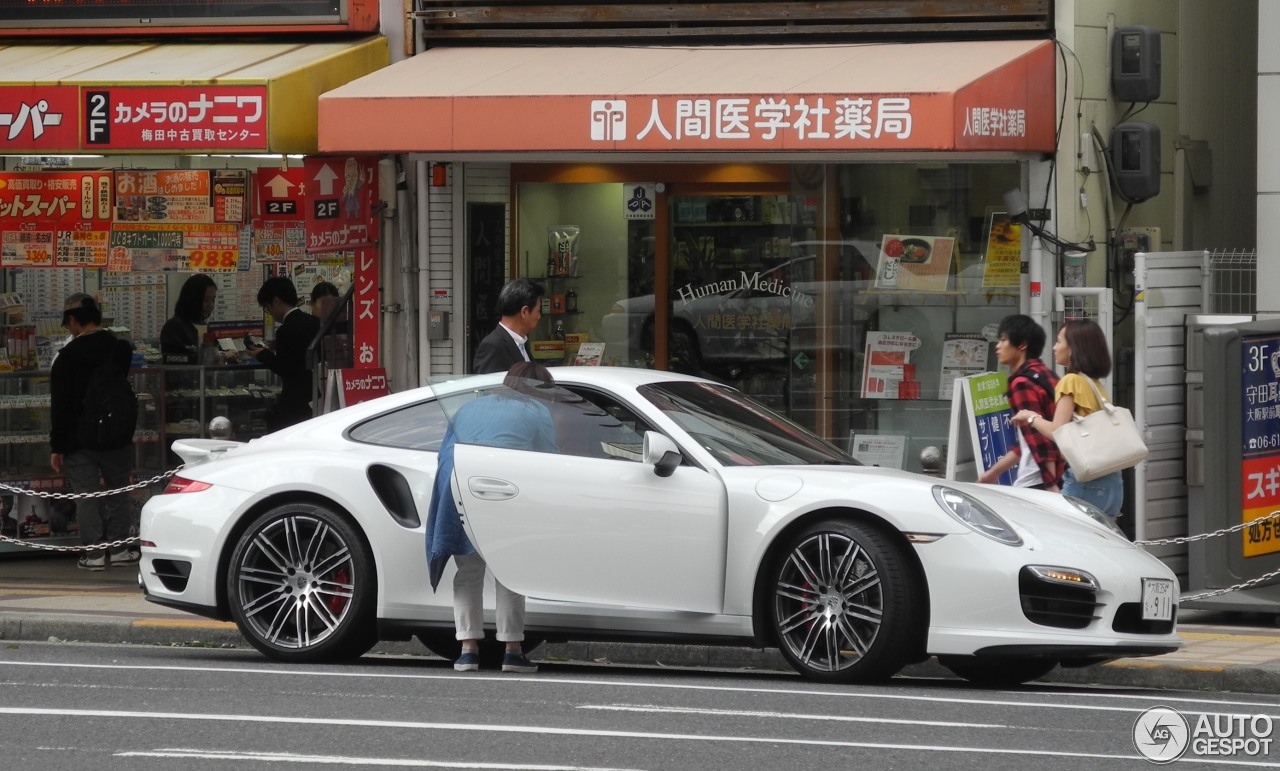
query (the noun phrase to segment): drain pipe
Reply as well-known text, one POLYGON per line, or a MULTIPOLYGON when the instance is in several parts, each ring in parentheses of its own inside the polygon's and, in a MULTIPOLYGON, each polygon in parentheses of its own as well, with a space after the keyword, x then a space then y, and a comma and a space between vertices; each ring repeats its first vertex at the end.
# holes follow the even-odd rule
POLYGON ((430 251, 429 209, 430 205, 430 161, 418 161, 416 178, 417 198, 417 300, 416 304, 417 322, 416 349, 418 356, 418 386, 428 385, 430 373, 430 343, 428 336, 430 289, 429 261, 430 251))

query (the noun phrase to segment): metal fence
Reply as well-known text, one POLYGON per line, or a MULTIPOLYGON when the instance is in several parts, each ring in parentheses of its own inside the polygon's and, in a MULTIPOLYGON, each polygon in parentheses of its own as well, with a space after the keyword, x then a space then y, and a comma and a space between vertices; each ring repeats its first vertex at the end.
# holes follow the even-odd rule
POLYGON ((1257 249, 1244 250, 1214 251, 1208 252, 1208 265, 1209 275, 1206 313, 1256 314, 1257 302, 1257 249))

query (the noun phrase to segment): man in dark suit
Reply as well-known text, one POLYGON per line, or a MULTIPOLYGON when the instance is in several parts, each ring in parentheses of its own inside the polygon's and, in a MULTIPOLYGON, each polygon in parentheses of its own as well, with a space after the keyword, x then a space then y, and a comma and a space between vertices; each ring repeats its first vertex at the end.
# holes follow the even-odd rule
POLYGON ((279 323, 272 348, 250 347, 247 352, 266 366, 281 379, 282 387, 279 397, 267 416, 268 430, 274 431, 309 419, 312 415, 313 382, 306 350, 319 332, 321 323, 316 317, 298 308, 298 295, 291 280, 283 275, 266 279, 257 296, 258 304, 279 323))
POLYGON ((497 311, 500 317, 499 325, 480 342, 476 349, 472 370, 477 374, 507 372, 513 364, 532 360, 527 338, 536 328, 541 318, 541 300, 546 291, 542 286, 527 278, 517 278, 507 283, 500 291, 497 303, 497 311))

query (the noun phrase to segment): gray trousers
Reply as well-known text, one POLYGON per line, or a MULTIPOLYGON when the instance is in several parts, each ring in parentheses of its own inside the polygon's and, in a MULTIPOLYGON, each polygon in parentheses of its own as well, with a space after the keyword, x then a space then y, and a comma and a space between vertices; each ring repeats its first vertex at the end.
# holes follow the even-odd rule
MULTIPOLYGON (((116 450, 104 451, 81 449, 64 456, 64 471, 74 493, 82 493, 121 488, 128 485, 133 462, 133 446, 127 446, 116 450)), ((90 545, 128 538, 132 520, 133 504, 128 492, 110 496, 76 499, 76 515, 82 545, 90 545)), ((91 556, 100 556, 99 552, 91 556)))

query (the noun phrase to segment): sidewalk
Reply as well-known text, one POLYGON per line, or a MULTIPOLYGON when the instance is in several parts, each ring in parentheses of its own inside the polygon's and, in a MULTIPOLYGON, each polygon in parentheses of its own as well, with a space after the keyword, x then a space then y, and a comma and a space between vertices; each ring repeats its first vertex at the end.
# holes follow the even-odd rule
MULTIPOLYGON (((55 640, 216 647, 249 647, 232 624, 212 621, 147 602, 138 588, 135 569, 109 569, 100 573, 77 570, 74 556, 0 553, 0 640, 55 640)), ((1179 631, 1188 644, 1178 652, 1157 657, 1129 659, 1078 669, 1057 669, 1044 678, 1046 682, 1257 693, 1280 693, 1280 630, 1273 616, 1186 610, 1179 631)), ((607 643, 545 644, 534 653, 534 659, 716 668, 789 669, 776 651, 738 648, 607 643)), ((376 652, 431 656, 416 642, 380 643, 376 652)), ((904 669, 904 675, 923 677, 951 677, 950 672, 931 661, 904 669)))

